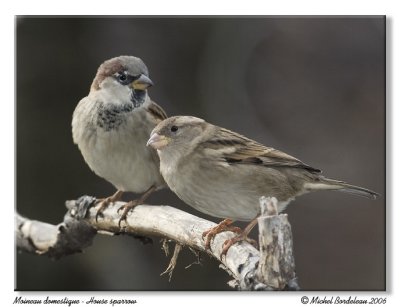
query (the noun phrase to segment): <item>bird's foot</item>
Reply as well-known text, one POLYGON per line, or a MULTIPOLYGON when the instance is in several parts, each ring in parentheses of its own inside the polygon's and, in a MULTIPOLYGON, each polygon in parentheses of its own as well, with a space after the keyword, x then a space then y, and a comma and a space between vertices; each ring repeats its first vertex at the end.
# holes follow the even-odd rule
POLYGON ((138 201, 139 200, 134 200, 130 201, 124 205, 122 205, 118 210, 118 214, 122 209, 123 211, 119 220, 118 224, 121 229, 121 223, 122 221, 126 221, 129 211, 140 204, 138 201))
POLYGON ((131 201, 122 206, 118 209, 118 213, 122 210, 123 210, 122 214, 118 223, 119 227, 121 227, 121 223, 122 221, 126 221, 127 217, 128 214, 131 209, 139 205, 143 204, 150 194, 156 190, 156 188, 155 186, 151 186, 150 188, 143 193, 139 199, 131 201))
POLYGON ((241 233, 235 237, 227 240, 224 243, 222 247, 223 248, 220 257, 221 261, 224 255, 225 257, 228 251, 231 246, 238 242, 245 241, 251 244, 258 250, 258 246, 257 241, 256 241, 248 237, 249 234, 254 227, 257 223, 257 217, 251 221, 241 233))
POLYGON ((99 205, 98 209, 97 210, 95 218, 96 222, 98 221, 98 217, 104 214, 102 214, 106 208, 107 208, 110 203, 113 203, 121 199, 123 192, 119 190, 116 193, 109 197, 96 200, 95 205, 99 205))
POLYGON ((257 249, 258 249, 258 245, 256 240, 249 238, 243 231, 242 233, 235 237, 227 240, 224 242, 222 251, 220 257, 220 259, 222 259, 224 255, 225 257, 230 247, 236 243, 240 242, 245 241, 251 244, 257 249))
POLYGON ((216 226, 210 229, 203 232, 202 237, 206 239, 205 244, 205 249, 208 250, 210 249, 210 244, 212 239, 218 234, 225 231, 231 231, 239 234, 243 232, 242 231, 239 227, 233 226, 230 225, 234 222, 230 219, 225 219, 216 226))

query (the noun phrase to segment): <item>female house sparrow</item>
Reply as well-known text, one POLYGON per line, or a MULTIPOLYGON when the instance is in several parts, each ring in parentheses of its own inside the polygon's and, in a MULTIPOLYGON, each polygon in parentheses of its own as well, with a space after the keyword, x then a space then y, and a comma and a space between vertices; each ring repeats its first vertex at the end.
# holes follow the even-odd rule
POLYGON ((241 234, 235 238, 224 243, 223 255, 231 245, 242 240, 248 240, 247 235, 256 223, 259 210, 258 199, 262 196, 273 196, 277 198, 279 212, 283 210, 295 197, 312 191, 323 190, 338 190, 375 199, 378 194, 365 188, 354 186, 341 181, 334 180, 323 177, 320 170, 316 169, 285 153, 265 146, 232 131, 210 124, 199 118, 187 116, 175 116, 167 119, 157 125, 152 132, 147 144, 156 149, 160 158, 160 170, 169 187, 186 203, 196 209, 209 215, 226 219, 213 229, 205 232, 202 236, 207 236, 206 247, 209 248, 211 238, 223 230, 230 230, 241 234), (242 233, 239 228, 230 226, 233 220, 252 221, 242 233))
POLYGON ((72 126, 73 140, 78 146, 87 164, 96 174, 110 182, 117 188, 117 192, 112 196, 99 200, 100 204, 97 215, 101 213, 109 203, 120 199, 123 192, 145 193, 137 200, 129 202, 124 208, 120 221, 124 220, 130 208, 143 202, 151 192, 165 186, 165 183, 159 171, 159 160, 155 150, 146 146, 146 142, 153 128, 160 122, 167 117, 163 109, 151 100, 147 93, 147 88, 153 84, 149 77, 148 70, 142 59, 131 56, 121 56, 105 61, 99 68, 90 89, 89 95, 81 100, 73 113, 72 126))

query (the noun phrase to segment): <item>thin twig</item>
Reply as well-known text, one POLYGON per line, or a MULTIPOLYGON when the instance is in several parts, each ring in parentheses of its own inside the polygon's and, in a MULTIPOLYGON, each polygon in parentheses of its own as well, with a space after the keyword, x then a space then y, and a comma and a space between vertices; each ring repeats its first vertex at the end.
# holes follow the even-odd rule
POLYGON ((182 249, 182 245, 176 242, 173 255, 170 260, 170 262, 166 270, 162 273, 159 275, 161 276, 165 275, 167 272, 169 276, 169 281, 171 281, 172 275, 174 270, 176 266, 178 257, 182 249))

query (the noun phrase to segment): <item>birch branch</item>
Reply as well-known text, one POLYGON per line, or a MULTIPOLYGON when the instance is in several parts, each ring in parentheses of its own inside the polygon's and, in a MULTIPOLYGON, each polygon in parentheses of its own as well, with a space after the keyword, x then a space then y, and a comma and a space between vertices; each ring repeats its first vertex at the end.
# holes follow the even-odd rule
MULTIPOLYGON (((92 206, 96 198, 84 196, 76 200, 66 201, 68 210, 63 222, 57 225, 53 225, 27 219, 16 214, 16 239, 18 250, 45 255, 53 258, 57 258, 81 251, 92 244, 93 238, 97 233, 116 234, 128 234, 146 241, 147 237, 155 236, 175 241, 179 246, 188 247, 198 251, 207 253, 221 262, 221 266, 235 279, 228 284, 242 290, 270 290, 283 289, 284 278, 277 283, 265 281, 264 274, 259 272, 260 252, 247 242, 241 242, 232 246, 224 258, 220 259, 223 243, 228 239, 232 238, 236 235, 231 232, 224 232, 216 235, 211 244, 211 250, 206 251, 202 233, 217 225, 214 223, 169 206, 163 206, 141 205, 133 209, 128 215, 126 222, 121 222, 121 229, 118 224, 120 217, 118 210, 125 203, 117 202, 110 206, 103 212, 103 216, 95 220, 97 209, 92 206)), ((174 254, 171 264, 175 265, 180 248, 174 254)), ((297 289, 288 282, 284 285, 290 289, 297 289)), ((294 274, 288 275, 294 280, 294 274)))
POLYGON ((82 212, 84 212, 95 198, 86 197, 86 203, 82 202, 80 215, 75 213, 75 210, 68 210, 63 222, 57 225, 50 224, 39 221, 31 220, 21 216, 15 212, 15 239, 18 250, 41 255, 46 255, 52 258, 57 259, 72 254, 80 252, 85 248, 91 245, 94 237, 97 232, 92 226, 87 223, 83 222, 82 212))

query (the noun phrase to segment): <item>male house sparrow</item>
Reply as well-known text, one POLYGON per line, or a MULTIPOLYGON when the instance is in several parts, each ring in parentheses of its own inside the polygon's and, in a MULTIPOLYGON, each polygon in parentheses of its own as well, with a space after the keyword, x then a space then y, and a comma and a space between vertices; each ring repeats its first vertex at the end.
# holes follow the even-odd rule
POLYGON ((96 174, 110 182, 117 188, 117 192, 112 196, 99 200, 100 204, 96 217, 102 212, 109 203, 119 200, 125 191, 143 194, 138 200, 129 202, 124 208, 120 221, 126 218, 129 209, 136 205, 143 203, 150 193, 166 185, 159 171, 159 159, 155 150, 146 146, 146 142, 153 128, 160 122, 167 117, 163 109, 151 100, 146 89, 153 84, 149 77, 148 69, 141 59, 131 56, 120 56, 106 61, 99 68, 90 89, 89 95, 81 100, 73 113, 72 126, 73 140, 78 146, 87 164, 96 174))
POLYGON ((277 198, 279 212, 283 210, 295 197, 312 191, 323 190, 338 190, 375 199, 378 194, 365 188, 354 186, 341 181, 334 180, 323 177, 320 170, 316 169, 285 153, 265 146, 232 131, 210 124, 199 118, 188 116, 176 116, 164 120, 155 127, 147 144, 156 149, 160 158, 160 170, 169 187, 187 204, 202 212, 216 217, 227 218, 214 228, 202 234, 206 237, 206 247, 209 248, 211 238, 221 231, 230 230, 241 234, 225 243, 221 256, 226 253, 230 246, 236 242, 243 240, 254 242, 246 237, 256 223, 259 210, 258 199, 262 196, 272 196, 277 198), (233 220, 252 221, 243 232, 237 227, 230 226, 233 220))

